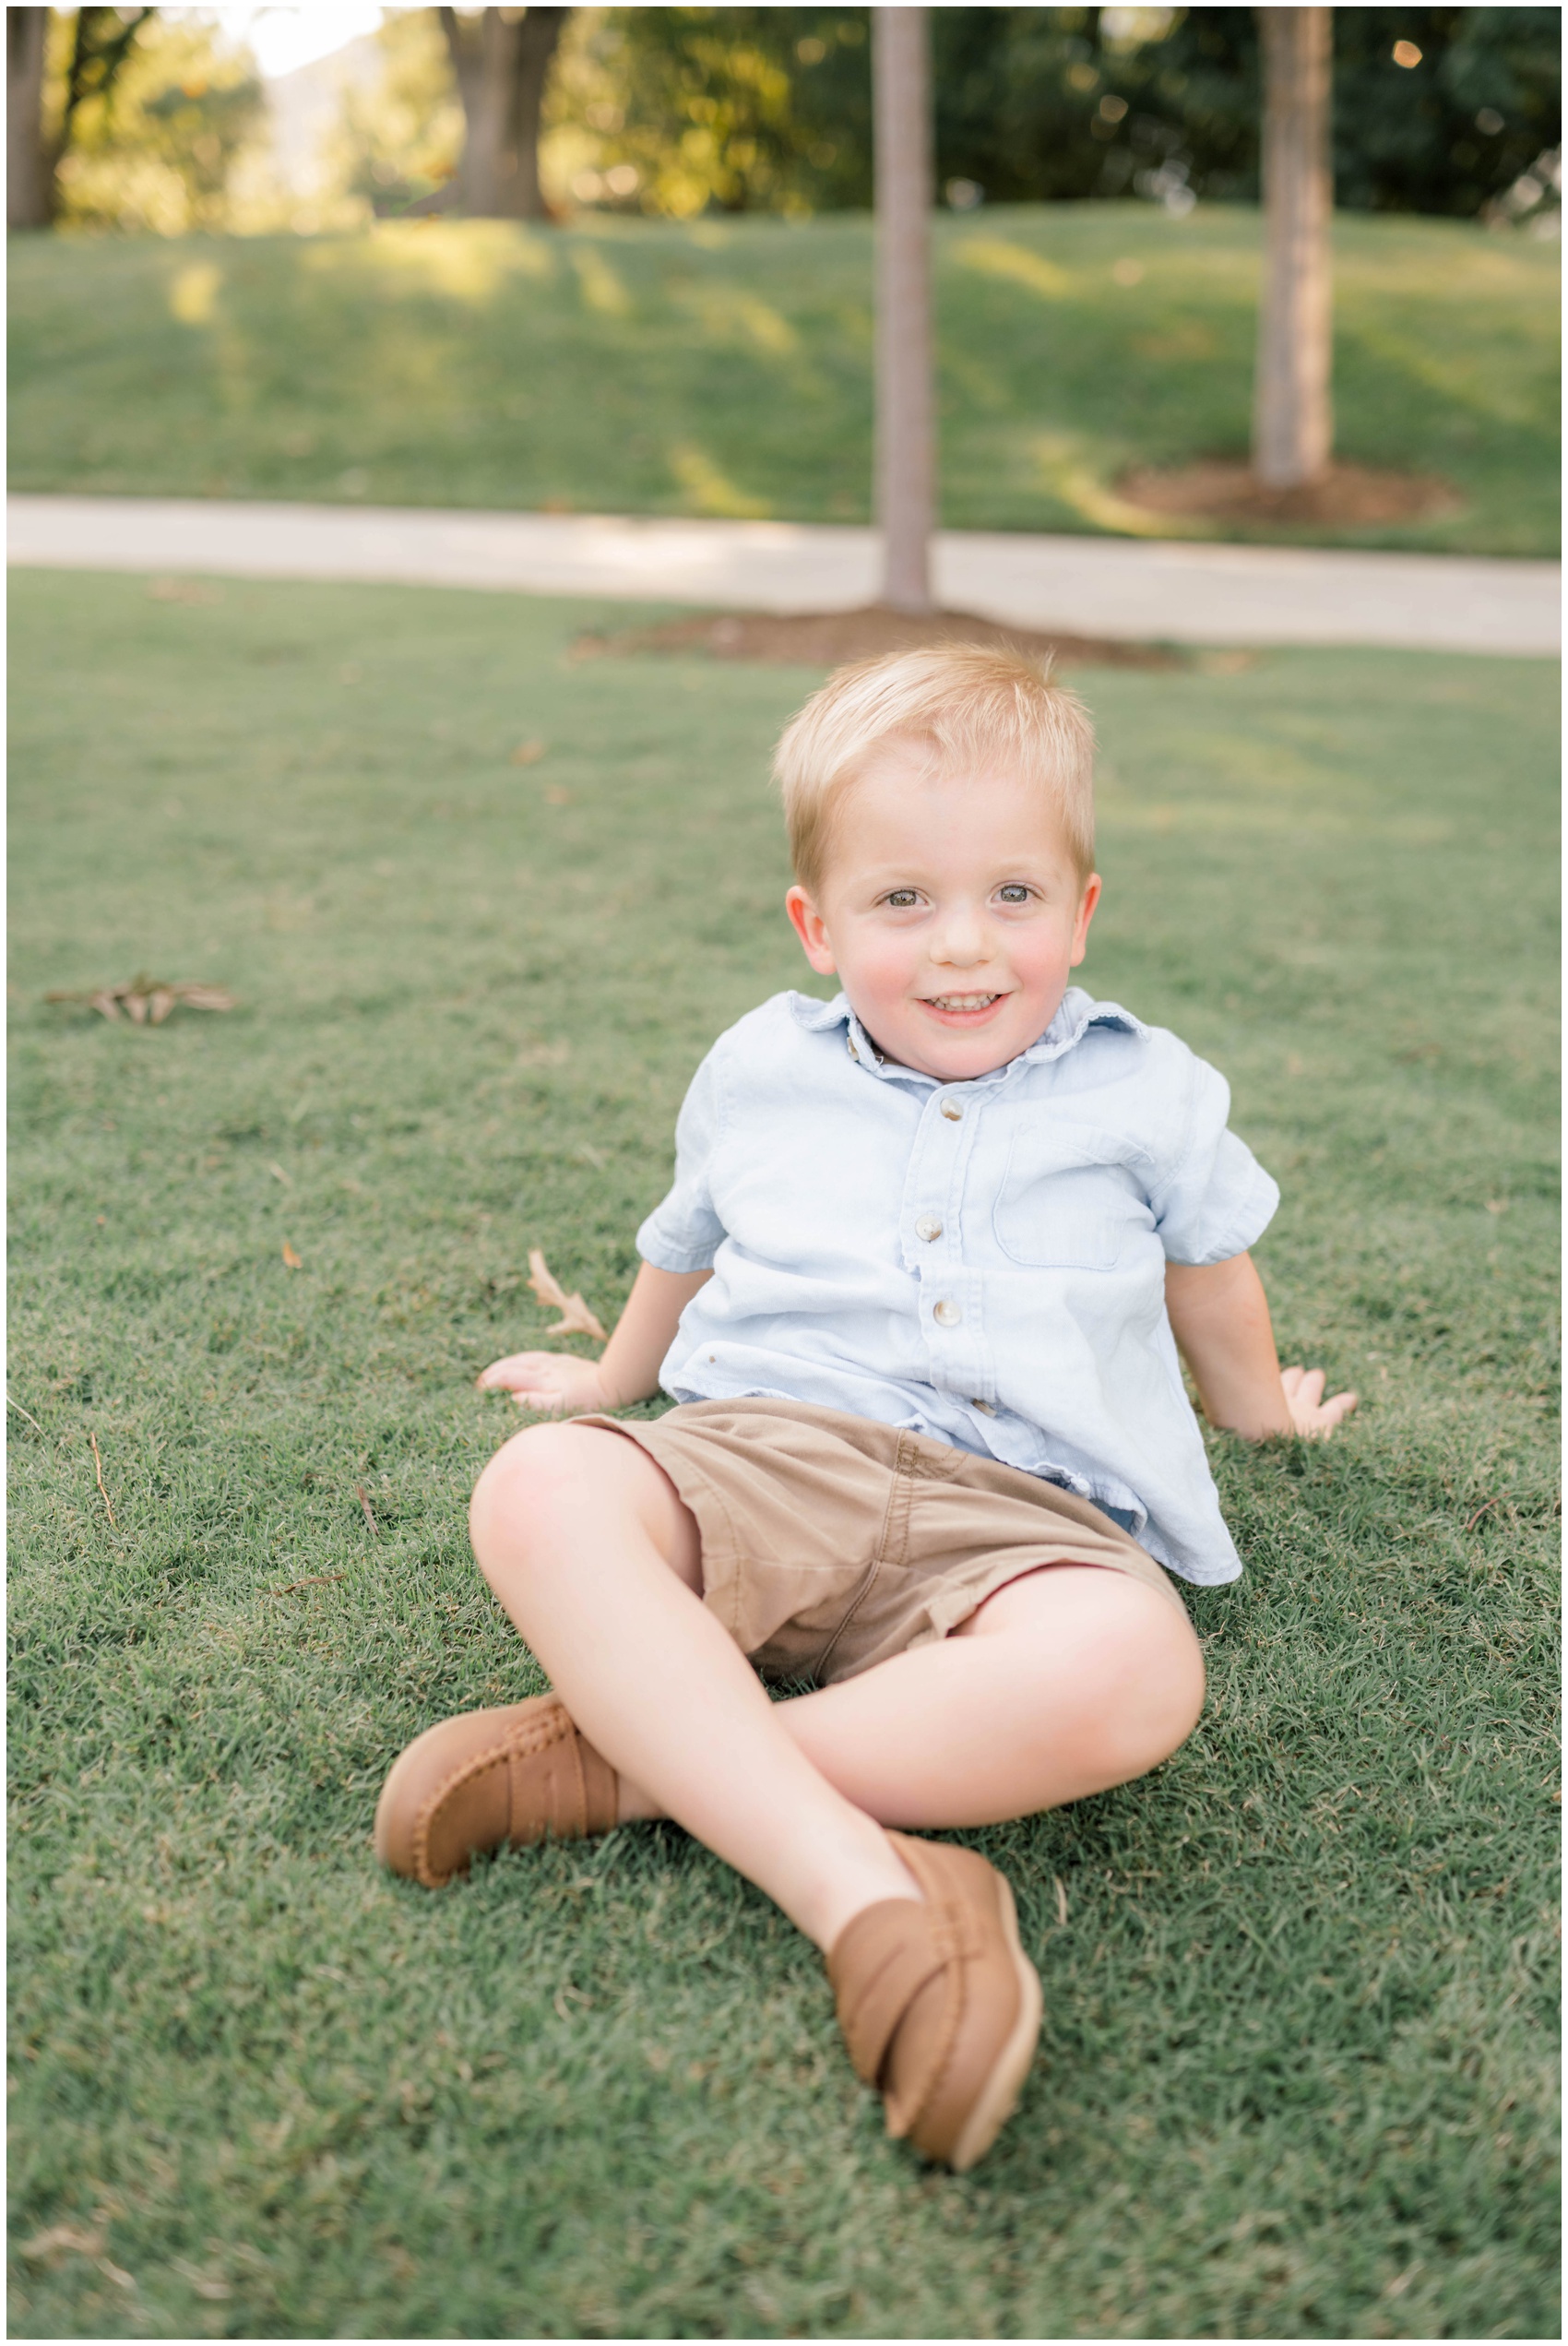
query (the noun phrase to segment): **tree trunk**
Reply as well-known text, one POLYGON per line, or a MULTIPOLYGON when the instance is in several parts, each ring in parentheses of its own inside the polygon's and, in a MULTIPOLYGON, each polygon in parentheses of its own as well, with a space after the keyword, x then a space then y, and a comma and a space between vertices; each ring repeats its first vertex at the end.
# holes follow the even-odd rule
POLYGON ((927 9, 883 6, 873 10, 876 240, 876 503, 885 552, 884 601, 892 609, 921 613, 931 610, 930 541, 935 516, 935 462, 929 242, 932 166, 927 9))
POLYGON ((53 168, 43 137, 42 114, 43 73, 50 11, 41 7, 7 7, 7 227, 14 230, 47 227, 53 215, 53 168))
POLYGON ((1327 7, 1264 7, 1257 10, 1265 71, 1263 158, 1265 250, 1253 414, 1253 469, 1262 484, 1284 490, 1313 482, 1327 470, 1332 447, 1331 380, 1332 361, 1330 223, 1333 197, 1329 125, 1332 70, 1332 10, 1327 7))
POLYGON ((540 110, 548 72, 569 7, 530 6, 525 10, 486 6, 477 26, 461 19, 451 6, 439 10, 464 109, 466 134, 459 180, 460 207, 470 216, 543 220, 550 217, 539 182, 538 151, 540 110))

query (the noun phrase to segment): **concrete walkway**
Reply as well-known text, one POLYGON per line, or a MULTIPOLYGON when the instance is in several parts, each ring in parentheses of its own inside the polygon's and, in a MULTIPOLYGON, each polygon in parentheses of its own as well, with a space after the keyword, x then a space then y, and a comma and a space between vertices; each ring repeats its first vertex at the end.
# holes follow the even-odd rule
MULTIPOLYGON (((871 530, 773 522, 635 518, 184 500, 13 495, 8 502, 8 561, 18 566, 303 579, 382 581, 789 612, 857 607, 876 598, 878 540, 871 530)), ((1204 543, 960 531, 943 533, 936 544, 936 585, 942 603, 1020 625, 1127 639, 1229 645, 1356 645, 1553 657, 1561 646, 1561 566, 1555 563, 1204 543)))

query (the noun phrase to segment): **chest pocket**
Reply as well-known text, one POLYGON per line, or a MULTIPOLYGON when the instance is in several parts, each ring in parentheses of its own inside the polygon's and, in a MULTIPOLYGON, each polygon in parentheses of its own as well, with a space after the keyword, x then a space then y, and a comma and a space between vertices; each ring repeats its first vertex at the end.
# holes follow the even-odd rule
POLYGON ((993 1233, 1001 1250, 1015 1262, 1030 1267, 1107 1270, 1114 1268, 1139 1234, 1153 1229, 1153 1216, 1146 1199, 1141 1158, 1124 1138, 1088 1125, 1059 1124, 1039 1115, 1020 1117, 1013 1135, 992 1215, 993 1233))

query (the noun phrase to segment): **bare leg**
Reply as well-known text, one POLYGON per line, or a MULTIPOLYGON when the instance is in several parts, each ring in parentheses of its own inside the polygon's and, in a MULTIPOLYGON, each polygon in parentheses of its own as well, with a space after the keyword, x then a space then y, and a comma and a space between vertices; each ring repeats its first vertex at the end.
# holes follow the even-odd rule
POLYGON ((948 1638, 906 1653, 848 1680, 778 1707, 803 1753, 845 1795, 885 1825, 938 1828, 998 1822, 1071 1802, 1146 1772, 1182 1744, 1197 1720, 1205 1690, 1202 1654, 1196 1637, 1175 1606, 1128 1575, 1092 1566, 1063 1566, 1042 1569, 1004 1586, 948 1638))
POLYGON ((490 1462, 476 1489, 469 1516, 475 1554, 498 1597, 545 1667, 576 1724, 630 1785, 641 1788, 628 1813, 670 1815, 766 1892, 826 1951, 860 1911, 881 1900, 921 1894, 877 1822, 830 1785, 794 1738, 733 1642, 700 1600, 696 1527, 662 1471, 637 1447, 606 1429, 568 1425, 537 1427, 516 1436, 490 1462))

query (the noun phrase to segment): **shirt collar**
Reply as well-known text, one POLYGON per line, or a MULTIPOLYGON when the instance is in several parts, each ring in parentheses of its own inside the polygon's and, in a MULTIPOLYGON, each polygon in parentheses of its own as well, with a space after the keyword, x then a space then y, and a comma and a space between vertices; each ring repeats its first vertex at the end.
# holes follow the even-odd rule
MULTIPOLYGON (((1050 1025, 1034 1043, 1014 1060, 978 1081, 1002 1077, 1027 1064, 1039 1064, 1059 1058, 1077 1045, 1091 1028, 1101 1027, 1144 1036, 1148 1032, 1141 1021, 1117 1003, 1098 1003, 1082 988, 1070 986, 1050 1025)), ((827 1032, 837 1028, 845 1028, 850 1054, 861 1066, 879 1077, 930 1083, 937 1080, 918 1071, 886 1062, 875 1049, 842 992, 827 1004, 795 992, 790 997, 793 1015, 808 1032, 827 1032)))

